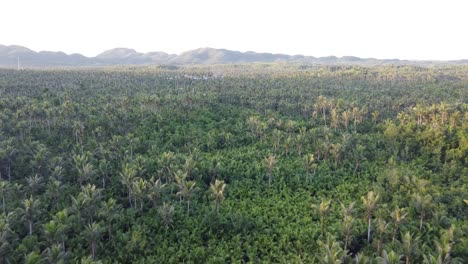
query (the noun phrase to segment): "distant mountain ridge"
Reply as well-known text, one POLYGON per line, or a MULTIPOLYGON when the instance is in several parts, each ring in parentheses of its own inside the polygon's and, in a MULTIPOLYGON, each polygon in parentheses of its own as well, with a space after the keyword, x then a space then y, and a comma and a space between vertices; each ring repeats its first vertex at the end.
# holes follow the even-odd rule
POLYGON ((251 51, 246 52, 234 51, 225 49, 203 48, 182 52, 180 55, 170 54, 163 52, 156 52, 140 53, 133 49, 123 48, 117 48, 105 51, 95 57, 86 57, 80 54, 67 54, 63 52, 59 52, 43 51, 37 52, 22 46, 14 45, 8 46, 0 45, 0 67, 16 68, 19 60, 20 67, 50 67, 73 66, 95 66, 118 65, 156 65, 160 64, 169 65, 194 65, 199 64, 203 65, 226 64, 263 63, 283 62, 290 63, 328 65, 339 64, 362 65, 403 64, 421 65, 440 64, 463 64, 468 65, 468 60, 446 61, 413 61, 393 59, 386 59, 362 58, 351 56, 337 57, 333 56, 325 57, 316 57, 300 55, 291 55, 267 53, 259 53, 251 51))

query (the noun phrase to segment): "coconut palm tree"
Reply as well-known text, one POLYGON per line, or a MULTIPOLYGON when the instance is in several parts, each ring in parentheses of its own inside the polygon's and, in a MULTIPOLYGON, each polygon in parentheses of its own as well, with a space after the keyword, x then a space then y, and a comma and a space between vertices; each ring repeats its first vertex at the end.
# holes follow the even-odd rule
POLYGON ((345 237, 344 242, 344 252, 346 253, 351 240, 351 232, 353 227, 354 221, 354 219, 352 215, 354 211, 355 202, 351 202, 348 206, 343 205, 345 204, 340 203, 341 205, 343 215, 344 233, 345 237))
POLYGON ((83 182, 87 181, 92 178, 95 173, 95 171, 94 167, 89 161, 89 155, 88 153, 85 153, 81 154, 76 154, 72 156, 77 174, 78 181, 81 187, 83 184, 83 182))
POLYGON ((334 236, 330 234, 328 234, 326 238, 317 241, 318 247, 319 245, 320 256, 319 261, 320 259, 320 263, 329 264, 333 263, 334 264, 338 264, 342 263, 342 260, 345 256, 345 251, 344 253, 341 247, 340 242, 337 242, 334 236))
POLYGON ((63 191, 65 187, 61 182, 52 178, 50 178, 48 183, 46 187, 46 197, 50 199, 51 207, 56 207, 57 205, 58 200, 61 195, 63 195, 63 191))
POLYGON ((37 252, 35 251, 33 251, 26 255, 25 256, 24 263, 27 264, 40 264, 42 263, 42 259, 41 255, 37 252))
POLYGON ((382 255, 381 257, 377 257, 377 262, 381 264, 400 264, 401 262, 402 255, 399 255, 393 251, 393 250, 388 253, 384 250, 382 255))
POLYGON ((417 116, 417 123, 418 125, 422 125, 423 111, 422 105, 418 104, 413 108, 413 110, 417 116))
POLYGON ((100 227, 99 223, 94 222, 88 225, 87 225, 84 231, 83 235, 86 239, 90 245, 92 258, 94 259, 96 258, 97 250, 97 244, 101 238, 102 234, 101 225, 100 227))
POLYGON ((183 181, 178 184, 179 188, 179 193, 178 191, 177 195, 183 198, 187 203, 187 215, 191 214, 190 213, 190 203, 191 197, 192 197, 195 190, 196 181, 183 181))
POLYGON ((135 209, 137 206, 138 200, 140 203, 140 210, 143 210, 144 204, 144 200, 147 195, 147 181, 141 178, 136 178, 132 183, 132 192, 134 201, 135 209))
POLYGON ((160 207, 158 211, 161 218, 161 221, 163 225, 167 228, 172 225, 173 221, 174 210, 174 206, 173 206, 169 204, 163 203, 162 207, 160 207))
POLYGON ((148 181, 147 182, 147 197, 152 201, 153 207, 157 207, 157 202, 161 199, 163 190, 166 185, 161 183, 161 179, 159 178, 153 177, 148 181))
POLYGON ((403 222, 408 214, 405 210, 398 207, 396 207, 394 211, 392 211, 390 215, 392 219, 393 223, 392 241, 395 241, 397 232, 399 228, 399 227, 403 222))
POLYGON ((63 264, 68 263, 69 260, 71 256, 70 252, 65 251, 65 250, 61 244, 55 244, 50 247, 46 248, 42 253, 43 259, 45 263, 50 263, 63 264))
POLYGON ((64 235, 65 230, 63 225, 53 220, 52 220, 47 223, 43 225, 43 231, 49 246, 50 246, 56 243, 60 243, 61 242, 64 235))
POLYGON ((282 136, 281 131, 275 128, 272 133, 272 138, 271 136, 273 151, 274 152, 276 153, 280 144, 282 136))
POLYGON ((313 174, 315 174, 316 165, 315 163, 315 159, 314 155, 309 153, 310 154, 305 155, 304 160, 305 167, 306 173, 306 183, 308 183, 310 178, 310 171, 313 170, 313 174))
POLYGON ((451 255, 452 250, 455 243, 454 234, 455 228, 453 225, 447 230, 443 230, 441 233, 440 238, 436 241, 435 242, 436 247, 439 254, 439 263, 445 264, 446 263, 451 263, 452 260, 454 260, 451 255))
POLYGON ((37 217, 40 212, 40 201, 37 199, 35 199, 31 196, 30 198, 23 200, 22 204, 22 208, 18 208, 18 214, 21 216, 21 220, 27 222, 29 230, 29 236, 32 236, 33 232, 33 224, 37 217))
POLYGON ((424 222, 426 215, 429 211, 429 208, 432 202, 432 197, 429 195, 425 195, 423 196, 418 194, 414 194, 413 197, 413 205, 416 210, 419 214, 420 216, 420 220, 419 231, 422 232, 422 230, 424 222))
POLYGON ((131 166, 127 163, 124 167, 122 172, 119 173, 121 183, 125 186, 127 187, 128 200, 131 208, 132 206, 132 192, 133 182, 137 175, 137 171, 131 166))
POLYGON ((34 195, 40 192, 43 186, 43 177, 42 177, 37 174, 36 174, 33 176, 27 177, 26 180, 28 193, 32 195, 34 194, 34 195))
POLYGON ((374 111, 371 113, 373 125, 375 126, 375 125, 377 121, 379 116, 379 112, 375 110, 376 111, 374 111))
POLYGON ((376 234, 376 242, 377 254, 380 256, 382 256, 382 251, 384 243, 384 238, 387 233, 389 225, 385 220, 380 217, 377 219, 376 234))
POLYGON ((325 225, 327 216, 330 208, 331 202, 331 200, 323 200, 323 198, 321 202, 319 205, 313 204, 312 207, 315 210, 320 214, 321 230, 322 237, 325 238, 325 225))
POLYGON ((354 259, 354 263, 359 264, 366 264, 371 263, 369 257, 366 257, 368 256, 361 254, 363 253, 360 253, 356 254, 356 255, 354 259))
POLYGON ((409 264, 411 260, 411 257, 416 253, 417 249, 418 238, 413 238, 413 237, 410 232, 405 232, 407 233, 402 234, 402 244, 404 253, 405 263, 405 264, 409 264))
POLYGON ((317 104, 322 113, 322 116, 325 127, 327 125, 326 120, 326 110, 328 107, 328 103, 325 97, 321 96, 320 95, 317 99, 317 104))
POLYGON ((6 204, 5 197, 9 195, 9 183, 6 181, 2 181, 4 180, 0 181, 0 193, 2 197, 2 209, 3 213, 7 214, 6 209, 6 204))
POLYGON ((224 181, 222 180, 218 180, 216 179, 214 184, 210 184, 210 189, 215 199, 215 210, 218 215, 219 215, 219 211, 220 205, 224 198, 224 193, 226 185, 224 181))
POLYGON ((98 215, 102 221, 106 224, 108 235, 108 239, 111 239, 112 233, 112 228, 114 221, 118 219, 122 208, 123 207, 119 204, 118 204, 116 200, 112 198, 110 198, 106 201, 102 201, 100 207, 98 215))
POLYGON ((12 242, 13 233, 7 220, 2 216, 0 219, 0 263, 9 263, 8 259, 13 248, 11 244, 12 242))
POLYGON ((342 124, 343 124, 346 130, 348 130, 349 122, 350 118, 351 120, 351 115, 350 111, 343 111, 341 115, 342 124))
POLYGON ((96 213, 98 209, 99 203, 102 197, 101 195, 102 189, 96 187, 95 185, 87 184, 86 186, 82 186, 80 194, 82 194, 85 201, 86 207, 86 213, 87 213, 86 217, 88 217, 92 222, 95 217, 96 213))
POLYGON ((7 171, 8 181, 11 182, 12 177, 11 173, 11 169, 12 163, 14 158, 18 152, 14 144, 13 138, 10 138, 6 140, 6 143, 4 149, 4 153, 6 154, 7 162, 7 171))
POLYGON ((277 163, 277 159, 275 155, 271 155, 270 153, 270 155, 264 158, 264 163, 267 168, 268 172, 269 186, 271 186, 272 179, 273 175, 273 170, 274 170, 277 163))
POLYGON ((297 150, 299 158, 303 157, 302 156, 303 148, 305 139, 304 135, 300 134, 296 136, 296 140, 297 150))
POLYGON ((330 126, 334 129, 335 133, 339 127, 340 122, 339 118, 339 114, 336 111, 336 109, 332 109, 331 112, 331 122, 330 126))
POLYGON ((379 194, 375 195, 373 191, 369 191, 371 192, 368 192, 367 197, 362 196, 361 199, 364 207, 366 211, 366 216, 368 223, 368 228, 367 237, 368 243, 370 243, 371 237, 371 222, 373 213, 377 206, 377 203, 380 197, 380 195, 379 194))

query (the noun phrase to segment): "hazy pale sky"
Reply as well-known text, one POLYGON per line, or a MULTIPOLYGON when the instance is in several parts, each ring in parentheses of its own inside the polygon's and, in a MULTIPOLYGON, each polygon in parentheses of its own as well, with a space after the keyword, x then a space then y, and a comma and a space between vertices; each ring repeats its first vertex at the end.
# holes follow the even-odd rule
POLYGON ((307 0, 264 1, 256 0, 127 0, 0 0, 0 44, 7 45, 17 44, 36 50, 63 51, 67 53, 81 53, 87 56, 94 56, 105 50, 117 47, 133 48, 140 52, 161 51, 178 54, 183 51, 203 47, 224 48, 234 50, 322 56, 334 55, 339 56, 351 55, 362 57, 416 59, 468 59, 468 0, 307 0))

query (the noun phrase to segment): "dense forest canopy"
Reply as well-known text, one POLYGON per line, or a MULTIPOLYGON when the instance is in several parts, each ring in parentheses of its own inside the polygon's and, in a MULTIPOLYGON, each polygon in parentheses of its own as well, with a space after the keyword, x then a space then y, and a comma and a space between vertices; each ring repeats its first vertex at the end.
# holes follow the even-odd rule
POLYGON ((468 263, 468 168, 467 98, 468 92, 468 66, 431 67, 401 66, 360 67, 356 66, 320 66, 281 64, 253 64, 247 65, 177 67, 173 66, 30 70, 0 70, 0 263, 387 263, 468 263))

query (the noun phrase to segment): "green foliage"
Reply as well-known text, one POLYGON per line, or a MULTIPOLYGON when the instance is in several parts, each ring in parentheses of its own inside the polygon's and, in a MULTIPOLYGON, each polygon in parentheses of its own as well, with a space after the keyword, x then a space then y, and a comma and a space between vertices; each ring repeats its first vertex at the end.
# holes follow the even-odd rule
POLYGON ((0 69, 0 263, 369 263, 467 263, 467 205, 468 163, 467 106, 463 100, 467 97, 468 69, 463 66, 440 67, 386 66, 367 67, 347 66, 304 66, 259 64, 250 66, 182 67, 175 69, 159 67, 27 70, 19 71, 0 69))

